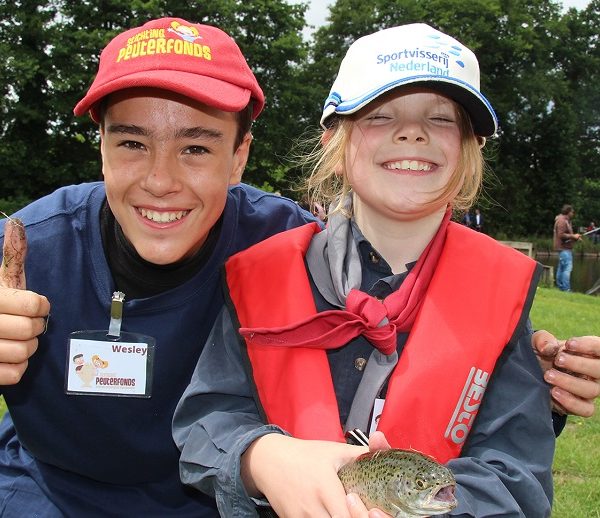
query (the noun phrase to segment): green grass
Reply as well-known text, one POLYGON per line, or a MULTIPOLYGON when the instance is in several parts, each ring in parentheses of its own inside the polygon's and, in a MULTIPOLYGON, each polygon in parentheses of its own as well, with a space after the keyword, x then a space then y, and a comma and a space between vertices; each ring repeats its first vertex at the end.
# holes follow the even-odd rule
MULTIPOLYGON (((555 493, 553 518, 600 518, 600 403, 597 402, 595 415, 588 419, 569 417, 567 425, 557 442, 554 466, 554 477, 555 493)), ((560 338, 587 335, 600 335, 600 298, 576 293, 565 293, 553 288, 538 288, 531 315, 534 329, 547 329, 560 338)), ((0 397, 0 415, 4 413, 6 406, 0 397)))
MULTIPOLYGON (((555 495, 552 518, 600 518, 600 403, 596 402, 596 415, 588 419, 569 417, 568 424, 557 441, 554 465, 554 477, 555 495)), ((558 338, 587 335, 600 335, 600 297, 588 296, 583 294, 562 292, 554 288, 538 288, 531 315, 534 328, 551 330, 558 338)))

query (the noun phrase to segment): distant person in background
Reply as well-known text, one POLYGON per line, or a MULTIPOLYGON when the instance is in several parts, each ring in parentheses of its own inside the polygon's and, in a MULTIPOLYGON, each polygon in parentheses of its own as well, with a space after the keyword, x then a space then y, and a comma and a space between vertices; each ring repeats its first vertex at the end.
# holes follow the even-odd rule
POLYGON ((592 220, 586 230, 587 233, 589 233, 590 239, 592 243, 596 244, 600 243, 600 231, 593 220, 592 220))
POLYGON ((327 217, 327 214, 325 209, 322 205, 317 202, 313 202, 311 209, 312 214, 317 217, 322 221, 325 221, 327 217))
POLYGON ((572 225, 572 221, 575 211, 571 205, 565 204, 562 208, 561 213, 556 216, 554 226, 554 237, 553 239, 554 249, 559 252, 559 260, 556 275, 556 284, 561 291, 571 291, 570 279, 573 266, 572 250, 575 242, 581 239, 580 233, 573 233, 572 225))
POLYGON ((475 214, 473 223, 473 227, 476 231, 481 232, 483 232, 483 223, 484 225, 483 217, 479 209, 475 209, 475 214))
POLYGON ((312 213, 316 217, 322 221, 326 221, 327 215, 325 208, 317 202, 310 202, 307 196, 303 196, 301 200, 297 203, 300 207, 312 213))
POLYGON ((471 215, 469 210, 467 210, 464 214, 461 221, 462 224, 469 228, 473 228, 473 219, 471 215))

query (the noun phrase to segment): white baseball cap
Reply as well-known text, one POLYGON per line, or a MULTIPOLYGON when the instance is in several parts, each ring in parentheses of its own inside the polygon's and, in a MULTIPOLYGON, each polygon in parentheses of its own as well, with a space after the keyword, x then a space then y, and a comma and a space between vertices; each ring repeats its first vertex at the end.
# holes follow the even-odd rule
POLYGON ((337 77, 325 102, 320 125, 327 128, 327 119, 333 115, 350 115, 381 95, 397 87, 405 85, 422 85, 440 92, 462 105, 469 114, 476 135, 486 137, 494 135, 498 128, 498 120, 490 102, 480 93, 480 75, 478 62, 473 52, 455 39, 423 23, 416 23, 386 29, 360 38, 350 46, 341 64, 337 77))

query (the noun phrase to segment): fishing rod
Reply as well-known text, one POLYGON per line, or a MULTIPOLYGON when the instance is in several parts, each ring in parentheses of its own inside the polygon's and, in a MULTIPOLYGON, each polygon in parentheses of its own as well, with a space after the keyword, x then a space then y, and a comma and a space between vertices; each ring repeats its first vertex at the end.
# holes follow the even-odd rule
POLYGON ((580 235, 585 236, 589 234, 594 233, 600 230, 600 227, 593 229, 582 234, 580 235))

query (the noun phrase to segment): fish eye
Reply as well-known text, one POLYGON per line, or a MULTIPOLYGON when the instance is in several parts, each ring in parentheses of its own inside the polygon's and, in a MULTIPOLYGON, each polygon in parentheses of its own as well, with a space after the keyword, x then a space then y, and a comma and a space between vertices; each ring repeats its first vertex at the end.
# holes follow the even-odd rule
POLYGON ((421 478, 417 478, 416 480, 416 484, 419 489, 425 489, 427 485, 425 480, 421 478))

